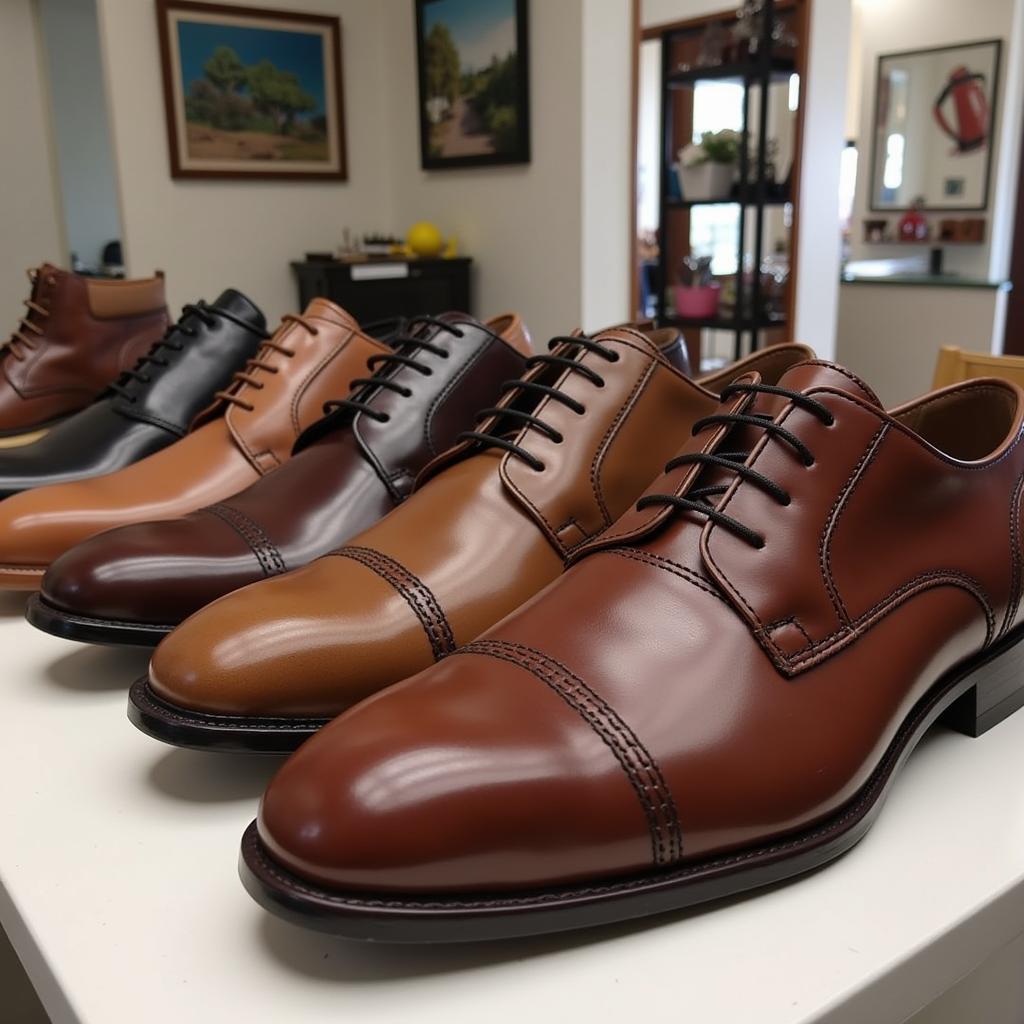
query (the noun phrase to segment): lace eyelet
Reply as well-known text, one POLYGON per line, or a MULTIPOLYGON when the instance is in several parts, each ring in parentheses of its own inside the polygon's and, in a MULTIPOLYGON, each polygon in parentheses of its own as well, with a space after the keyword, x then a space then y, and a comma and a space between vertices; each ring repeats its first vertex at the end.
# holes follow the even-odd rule
POLYGON ((836 419, 834 415, 830 415, 829 419, 826 421, 824 421, 824 425, 828 428, 834 427, 836 423, 836 419))
POLYGON ((446 360, 450 359, 451 355, 451 350, 442 350, 442 358, 446 360))
POLYGON ((814 466, 817 460, 812 457, 808 460, 805 460, 804 464, 806 468, 810 468, 814 466))
POLYGON ((565 439, 564 435, 559 433, 557 437, 550 438, 554 444, 559 445, 563 444, 565 439))
POLYGON ((594 384, 599 388, 605 388, 605 381, 603 378, 599 378, 594 384))
POLYGON ((620 361, 621 355, 618 351, 611 350, 610 354, 608 357, 608 362, 615 363, 620 361))
POLYGON ((378 418, 378 422, 383 423, 388 423, 391 419, 391 415, 388 413, 382 413, 378 418))
POLYGON ((766 542, 764 537, 759 537, 757 543, 753 544, 756 550, 761 550, 765 548, 766 542))
POLYGON ((792 496, 788 494, 785 495, 785 500, 780 501, 781 507, 789 507, 792 503, 792 496))
POLYGON ((531 466, 537 472, 544 472, 547 468, 545 462, 539 461, 531 466))
POLYGON ((401 393, 402 397, 408 398, 412 397, 414 393, 411 388, 405 388, 401 393))

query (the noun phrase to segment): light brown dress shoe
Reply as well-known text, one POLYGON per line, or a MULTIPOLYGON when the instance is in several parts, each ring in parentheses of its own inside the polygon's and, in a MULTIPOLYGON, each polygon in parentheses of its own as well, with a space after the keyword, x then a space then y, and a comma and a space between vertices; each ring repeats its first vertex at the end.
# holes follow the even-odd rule
POLYGON ((50 562, 75 544, 102 531, 127 524, 184 515, 235 494, 287 460, 300 433, 322 414, 325 402, 345 396, 353 379, 365 375, 369 357, 389 351, 386 345, 362 333, 353 319, 343 310, 325 299, 313 300, 303 316, 287 316, 278 332, 263 345, 230 387, 219 394, 214 404, 196 419, 189 434, 167 448, 117 472, 87 480, 29 490, 0 502, 0 586, 33 590, 37 586, 50 562))
POLYGON ((135 364, 164 333, 170 322, 166 306, 163 277, 118 281, 90 279, 46 264, 28 272, 32 286, 30 298, 24 301, 27 312, 0 351, 0 448, 30 442, 52 424, 90 404, 112 381, 135 364))
MULTIPOLYGON (((792 368, 775 387, 751 374, 737 382, 632 510, 577 553, 577 562, 550 588, 453 656, 345 714, 304 745, 271 784, 243 850, 246 885, 268 908, 346 935, 416 941, 494 938, 587 926, 663 912, 766 885, 825 864, 854 845, 874 821, 898 771, 929 726, 940 719, 975 736, 1024 705, 1022 498, 1024 491, 1024 391, 1007 381, 979 380, 934 393, 886 413, 867 386, 832 364, 811 362, 792 368)), ((928 850, 907 851, 905 869, 928 850)))
MULTIPOLYGON (((511 383, 498 408, 484 410, 479 428, 425 470, 417 490, 394 512, 338 550, 294 572, 245 587, 191 616, 159 645, 152 661, 150 681, 135 685, 131 715, 138 725, 173 743, 276 750, 291 749, 329 719, 360 700, 448 656, 559 576, 569 558, 621 516, 688 436, 694 422, 718 407, 718 389, 735 375, 735 369, 696 384, 668 362, 661 349, 676 346, 678 333, 613 329, 593 337, 556 338, 549 354, 532 357, 526 377, 511 383)), ((738 368, 757 367, 770 380, 809 353, 803 346, 781 346, 752 356, 738 368)))

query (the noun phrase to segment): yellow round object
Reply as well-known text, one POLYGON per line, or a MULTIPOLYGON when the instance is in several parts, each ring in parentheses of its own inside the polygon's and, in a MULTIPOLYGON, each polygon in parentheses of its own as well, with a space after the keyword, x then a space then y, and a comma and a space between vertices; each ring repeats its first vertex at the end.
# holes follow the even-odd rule
POLYGON ((443 238, 438 228, 430 222, 418 222, 409 229, 407 237, 408 246, 416 255, 429 258, 435 257, 441 252, 443 245, 443 238))

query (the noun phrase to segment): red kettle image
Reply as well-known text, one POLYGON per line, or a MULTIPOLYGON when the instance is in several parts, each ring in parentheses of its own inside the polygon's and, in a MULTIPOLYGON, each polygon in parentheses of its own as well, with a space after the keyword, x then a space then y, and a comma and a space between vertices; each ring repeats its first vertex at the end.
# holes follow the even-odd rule
POLYGON ((952 71, 947 82, 933 105, 933 114, 939 126, 956 144, 955 153, 966 153, 982 148, 986 144, 990 111, 985 89, 985 76, 960 65, 952 71), (949 100, 951 109, 947 111, 943 109, 949 100))

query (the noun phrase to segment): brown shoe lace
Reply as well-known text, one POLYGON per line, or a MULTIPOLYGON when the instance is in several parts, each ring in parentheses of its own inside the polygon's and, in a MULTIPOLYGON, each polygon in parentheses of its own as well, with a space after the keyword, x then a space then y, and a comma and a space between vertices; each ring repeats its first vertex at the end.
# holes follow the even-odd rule
MULTIPOLYGON (((24 361, 27 357, 28 352, 34 351, 37 347, 34 339, 23 332, 29 332, 37 337, 43 335, 43 328, 31 318, 33 314, 43 319, 50 315, 50 311, 47 307, 35 302, 31 297, 22 301, 29 312, 19 320, 19 328, 14 331, 9 339, 0 346, 0 353, 9 352, 19 361, 24 361)), ((40 271, 35 268, 29 268, 26 272, 32 285, 33 295, 40 271)), ((47 283, 54 283, 51 277, 47 283)))
MULTIPOLYGON (((276 375, 281 368, 265 361, 271 350, 289 358, 295 357, 295 351, 287 348, 272 338, 264 341, 255 357, 247 361, 244 369, 233 374, 232 383, 228 389, 217 392, 214 397, 239 407, 248 412, 254 411, 255 405, 239 397, 237 391, 241 390, 241 385, 248 385, 258 390, 262 390, 266 383, 253 376, 254 371, 262 370, 276 375)), ((319 333, 319 329, 303 317, 296 314, 287 314, 282 317, 282 324, 297 323, 314 336, 319 333)))

